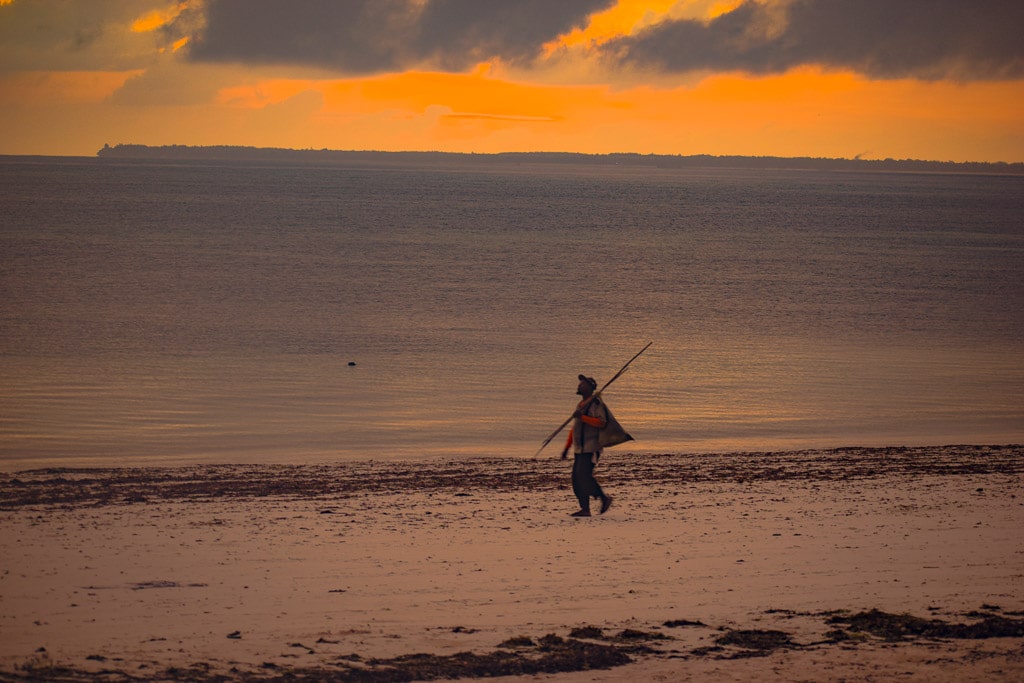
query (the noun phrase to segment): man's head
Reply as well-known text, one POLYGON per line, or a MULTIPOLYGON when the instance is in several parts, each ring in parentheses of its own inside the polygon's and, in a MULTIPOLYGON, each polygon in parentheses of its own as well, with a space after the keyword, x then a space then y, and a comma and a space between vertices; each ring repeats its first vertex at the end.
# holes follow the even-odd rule
POLYGON ((592 395, 597 388, 597 384, 596 380, 581 374, 578 376, 579 380, 579 384, 576 393, 586 398, 592 395))

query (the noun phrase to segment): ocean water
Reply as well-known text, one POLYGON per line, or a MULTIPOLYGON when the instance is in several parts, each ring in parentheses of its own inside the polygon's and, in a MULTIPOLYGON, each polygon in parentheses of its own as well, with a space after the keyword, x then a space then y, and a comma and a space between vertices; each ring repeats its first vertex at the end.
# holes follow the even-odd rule
MULTIPOLYGON (((1024 441, 1024 177, 734 170, 663 170, 608 166, 522 165, 495 162, 332 166, 0 157, 0 468, 217 462, 303 463, 366 459, 493 456, 529 458, 575 405, 576 374, 587 373, 602 383, 649 340, 654 344, 606 394, 607 403, 637 440, 619 449, 664 453, 1024 441)), ((542 455, 556 458, 564 438, 560 435, 542 455)))

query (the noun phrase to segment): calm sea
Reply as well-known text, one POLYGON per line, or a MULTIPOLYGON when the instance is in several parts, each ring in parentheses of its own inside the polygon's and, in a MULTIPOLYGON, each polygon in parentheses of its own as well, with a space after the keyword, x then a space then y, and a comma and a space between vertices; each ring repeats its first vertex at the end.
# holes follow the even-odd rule
MULTIPOLYGON (((1024 178, 1019 177, 514 165, 496 162, 442 165, 340 166, 0 157, 0 468, 229 462, 309 463, 350 459, 490 456, 529 457, 573 408, 577 373, 588 373, 602 383, 649 340, 655 343, 605 395, 609 404, 637 441, 620 449, 666 453, 876 445, 1024 442, 1024 178)), ((561 436, 544 453, 557 457, 561 436)))

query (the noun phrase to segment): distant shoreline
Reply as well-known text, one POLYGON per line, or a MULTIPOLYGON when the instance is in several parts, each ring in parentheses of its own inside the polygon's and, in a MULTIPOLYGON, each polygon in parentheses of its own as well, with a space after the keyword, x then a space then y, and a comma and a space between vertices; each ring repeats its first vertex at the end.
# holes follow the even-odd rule
POLYGON ((560 152, 511 152, 490 154, 404 151, 400 152, 297 149, 232 146, 210 146, 117 144, 113 146, 106 145, 96 153, 101 159, 132 160, 252 161, 328 164, 335 163, 416 163, 435 164, 449 162, 476 164, 482 163, 610 166, 667 169, 689 169, 706 168, 731 169, 839 171, 1024 175, 1024 162, 961 162, 887 159, 879 160, 797 157, 752 156, 670 155, 625 153, 595 154, 560 152))

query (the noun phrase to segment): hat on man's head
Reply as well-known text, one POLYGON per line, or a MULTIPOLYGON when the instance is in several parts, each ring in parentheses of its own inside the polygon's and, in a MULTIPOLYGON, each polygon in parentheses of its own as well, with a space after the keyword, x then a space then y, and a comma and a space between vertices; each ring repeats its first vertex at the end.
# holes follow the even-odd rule
POLYGON ((588 377, 582 374, 581 373, 578 377, 580 381, 584 381, 590 384, 592 388, 596 390, 598 385, 596 380, 592 377, 588 377))

